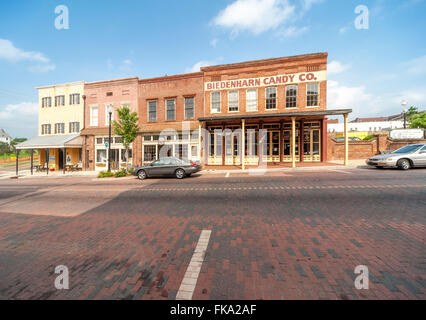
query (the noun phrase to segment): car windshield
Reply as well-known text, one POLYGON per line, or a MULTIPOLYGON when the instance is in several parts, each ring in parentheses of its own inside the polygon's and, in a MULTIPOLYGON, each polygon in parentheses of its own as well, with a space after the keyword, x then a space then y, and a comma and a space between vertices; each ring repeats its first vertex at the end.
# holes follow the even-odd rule
POLYGON ((403 147, 391 153, 397 154, 408 153, 412 153, 416 151, 422 147, 422 145, 410 145, 403 147))

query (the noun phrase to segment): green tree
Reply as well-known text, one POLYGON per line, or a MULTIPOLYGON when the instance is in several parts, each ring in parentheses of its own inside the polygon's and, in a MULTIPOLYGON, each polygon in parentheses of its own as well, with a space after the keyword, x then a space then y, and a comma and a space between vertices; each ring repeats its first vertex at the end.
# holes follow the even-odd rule
POLYGON ((125 106, 117 110, 118 116, 118 121, 113 121, 113 125, 115 134, 122 137, 122 143, 125 149, 126 163, 126 170, 128 166, 128 155, 130 146, 135 140, 140 129, 138 125, 138 121, 139 119, 136 112, 131 113, 129 107, 125 106))
POLYGON ((11 141, 11 145, 14 146, 15 146, 20 143, 24 142, 28 140, 27 138, 15 138, 11 141))
POLYGON ((413 115, 409 118, 410 124, 410 128, 421 128, 426 129, 426 112, 422 112, 424 113, 418 113, 413 115))
POLYGON ((0 155, 3 155, 8 154, 12 151, 11 148, 8 143, 0 142, 0 155))
POLYGON ((409 118, 414 115, 417 114, 418 114, 418 108, 414 106, 412 106, 408 109, 407 113, 407 117, 409 118))

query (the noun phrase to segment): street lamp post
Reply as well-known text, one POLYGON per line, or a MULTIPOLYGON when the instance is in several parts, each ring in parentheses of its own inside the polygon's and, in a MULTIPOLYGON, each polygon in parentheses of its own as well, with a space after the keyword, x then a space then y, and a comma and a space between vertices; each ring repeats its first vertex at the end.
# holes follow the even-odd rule
POLYGON ((111 105, 109 105, 107 109, 107 111, 109 115, 109 131, 108 148, 108 172, 111 172, 110 164, 111 160, 110 153, 111 155, 111 121, 113 109, 113 106, 111 105))
POLYGON ((405 108, 408 104, 409 103, 405 100, 404 99, 401 103, 401 104, 404 109, 403 111, 404 119, 404 129, 406 129, 406 124, 407 120, 406 122, 407 109, 405 109, 405 108))

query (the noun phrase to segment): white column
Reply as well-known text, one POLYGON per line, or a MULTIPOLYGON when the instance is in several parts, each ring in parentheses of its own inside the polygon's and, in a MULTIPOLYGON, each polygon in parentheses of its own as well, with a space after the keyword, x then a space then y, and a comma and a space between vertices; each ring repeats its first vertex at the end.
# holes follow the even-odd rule
POLYGON ((198 145, 198 157, 201 164, 201 151, 202 135, 202 127, 200 122, 199 124, 199 128, 198 145))
POLYGON ((348 164, 348 152, 349 154, 348 145, 348 114, 344 114, 344 165, 347 166, 348 164))
POLYGON ((242 170, 245 170, 245 162, 246 158, 245 151, 245 121, 243 118, 242 123, 241 137, 242 145, 242 158, 241 156, 242 162, 242 170))
POLYGON ((296 166, 296 122, 295 124, 296 118, 294 117, 292 117, 292 145, 291 149, 292 159, 292 168, 295 168, 296 166))

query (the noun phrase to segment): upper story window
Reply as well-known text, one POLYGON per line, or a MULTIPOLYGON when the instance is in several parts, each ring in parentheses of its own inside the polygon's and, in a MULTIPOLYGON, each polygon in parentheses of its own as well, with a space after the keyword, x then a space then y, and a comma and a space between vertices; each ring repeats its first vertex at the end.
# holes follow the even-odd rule
POLYGON ((239 105, 239 95, 238 97, 239 92, 237 91, 230 91, 228 94, 228 111, 231 112, 238 112, 239 108, 238 103, 239 105))
POLYGON ((258 99, 257 98, 257 90, 255 89, 248 89, 246 93, 246 111, 257 111, 257 103, 258 99))
POLYGON ((80 130, 80 123, 78 122, 70 122, 69 125, 69 133, 78 133, 80 130))
POLYGON ((90 109, 90 125, 93 126, 98 126, 98 106, 91 106, 90 109))
POLYGON ((105 104, 105 125, 108 126, 109 126, 109 120, 114 121, 114 109, 115 109, 113 105, 111 104, 105 104), (109 106, 113 107, 111 115, 111 120, 110 117, 108 110, 109 106))
POLYGON ((65 132, 65 124, 63 123, 56 123, 55 126, 55 134, 64 134, 65 132))
POLYGON ((319 105, 318 101, 319 93, 319 87, 318 83, 314 84, 308 84, 307 87, 307 107, 315 107, 319 105))
POLYGON ((70 101, 69 104, 72 105, 76 104, 80 104, 80 94, 72 94, 68 97, 70 97, 70 101))
POLYGON ((270 88, 266 88, 266 108, 267 110, 276 109, 277 107, 277 99, 276 101, 277 93, 276 95, 277 89, 274 87, 268 87, 270 88))
POLYGON ((291 85, 286 87, 286 108, 296 108, 297 106, 298 87, 299 86, 293 85, 291 85))
POLYGON ((185 98, 185 116, 184 114, 185 119, 193 119, 194 117, 194 97, 189 97, 185 98))
POLYGON ((56 96, 55 99, 55 106, 64 106, 65 104, 65 96, 63 95, 59 95, 61 96, 56 96))
POLYGON ((166 100, 166 120, 175 120, 176 118, 176 101, 173 99, 168 99, 170 100, 166 100))
POLYGON ((41 134, 44 135, 51 134, 51 125, 49 124, 43 124, 41 127, 42 131, 41 134))
POLYGON ((44 97, 46 98, 42 98, 42 108, 49 107, 51 107, 51 103, 52 101, 51 97, 44 97))
POLYGON ((221 96, 220 92, 212 92, 211 95, 211 112, 214 113, 220 113, 221 111, 221 96))
POLYGON ((149 101, 148 104, 148 122, 156 122, 157 120, 157 101, 149 101))

